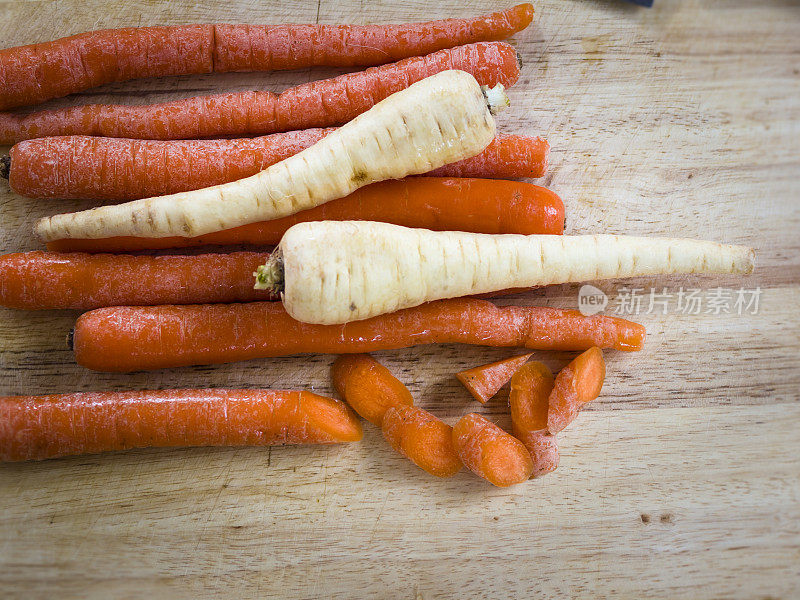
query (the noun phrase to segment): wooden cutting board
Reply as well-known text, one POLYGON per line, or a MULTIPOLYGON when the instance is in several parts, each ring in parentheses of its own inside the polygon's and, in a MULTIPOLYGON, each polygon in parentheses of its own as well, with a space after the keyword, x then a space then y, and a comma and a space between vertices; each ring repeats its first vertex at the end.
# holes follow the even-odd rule
MULTIPOLYGON (((525 62, 520 84, 511 91, 512 108, 499 119, 503 131, 545 135, 552 144, 551 172, 539 182, 561 193, 567 207, 569 233, 601 232, 693 236, 756 246, 759 267, 752 277, 675 277, 598 284, 612 298, 607 311, 626 308, 623 285, 644 289, 640 320, 649 331, 647 346, 639 354, 608 353, 608 376, 603 395, 561 437, 561 466, 553 475, 511 489, 494 489, 466 472, 446 481, 435 480, 392 452, 370 425, 362 443, 332 448, 154 450, 0 466, 0 593, 4 597, 339 597, 344 598, 655 597, 791 598, 800 588, 800 316, 800 5, 793 1, 657 1, 652 11, 615 1, 538 1, 534 25, 513 40, 525 62), (649 310, 649 289, 700 288, 705 304, 697 315, 678 312, 675 296, 649 310), (760 291, 758 310, 713 312, 715 289, 760 291)), ((396 22, 478 14, 509 3, 445 0, 431 4, 419 0, 367 3, 358 1, 62 0, 0 3, 2 46, 13 46, 106 27, 203 22, 396 22)), ((205 386, 305 388, 329 395, 329 356, 299 357, 126 375, 92 373, 76 366, 63 341, 77 314, 71 311, 30 313, 0 309, 0 394, 18 394, 205 386)), ((456 371, 513 354, 511 350, 443 346, 407 349, 378 355, 413 391, 420 404, 451 422, 476 410, 507 426, 505 398, 478 407, 452 376, 456 371)), ((53 103, 57 106, 83 102, 148 102, 225 90, 279 89, 335 72, 317 71, 192 77, 124 83, 53 103)), ((30 227, 39 216, 88 206, 85 202, 25 201, 0 184, 0 245, 3 252, 36 249, 30 227)), ((560 286, 503 301, 575 308, 579 286, 560 286)), ((557 370, 571 358, 568 354, 540 353, 539 358, 557 370)))

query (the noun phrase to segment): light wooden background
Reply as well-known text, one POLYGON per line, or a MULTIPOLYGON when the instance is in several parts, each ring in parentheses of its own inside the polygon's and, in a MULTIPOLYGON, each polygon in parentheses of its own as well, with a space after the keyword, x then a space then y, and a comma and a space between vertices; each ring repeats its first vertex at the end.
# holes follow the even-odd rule
MULTIPOLYGON (((561 438, 562 464, 556 473, 513 489, 498 490, 464 472, 448 481, 434 480, 391 451, 369 424, 363 443, 333 448, 151 450, 0 467, 0 596, 8 597, 294 597, 469 598, 532 597, 793 598, 800 588, 800 316, 800 5, 797 1, 658 1, 651 11, 614 1, 542 0, 533 26, 514 40, 526 63, 520 83, 511 93, 513 108, 501 118, 502 130, 546 135, 553 146, 551 171, 543 181, 566 199, 569 233, 603 232, 692 236, 754 245, 759 267, 750 279, 667 277, 658 286, 762 288, 758 315, 640 315, 650 334, 645 350, 637 354, 609 353, 605 393, 561 438)), ((473 15, 508 3, 453 0, 368 3, 359 1, 64 0, 0 2, 0 37, 3 47, 42 41, 95 28, 199 22, 384 22, 473 15)), ((63 340, 77 314, 68 311, 31 314, 0 309, 0 394, 201 386, 306 388, 329 394, 329 356, 299 357, 129 375, 92 373, 77 367, 63 340)), ((477 407, 452 376, 457 370, 510 355, 512 351, 454 347, 417 347, 378 355, 413 391, 420 404, 450 421, 477 407)), ((317 70, 292 73, 190 77, 114 85, 51 105, 90 101, 145 102, 228 89, 281 88, 333 72, 317 70)), ((82 204, 21 200, 0 184, 0 249, 5 252, 38 247, 29 230, 35 218, 82 204)), ((505 300, 574 308, 578 286, 562 286, 505 300)), ((502 398, 482 409, 501 424, 508 423, 502 398)), ((558 369, 571 357, 545 352, 539 358, 558 369)), ((615 281, 599 286, 613 292, 615 281)))

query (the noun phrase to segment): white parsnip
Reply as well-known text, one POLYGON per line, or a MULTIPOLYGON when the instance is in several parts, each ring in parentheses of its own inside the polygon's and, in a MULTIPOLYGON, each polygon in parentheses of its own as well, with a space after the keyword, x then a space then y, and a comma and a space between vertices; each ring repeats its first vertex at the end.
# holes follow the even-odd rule
POLYGON ((428 301, 490 292, 504 289, 637 276, 680 273, 751 273, 755 254, 750 248, 697 240, 605 235, 562 236, 552 235, 494 235, 412 229, 384 223, 355 221, 351 222, 308 222, 295 225, 288 230, 267 265, 259 268, 256 287, 270 287, 280 292, 288 314, 301 321, 320 324, 344 323, 419 305, 428 301))
POLYGON ((252 176, 233 182, 199 190, 146 199, 41 219, 35 230, 43 241, 71 238, 92 239, 120 236, 159 237, 180 236, 191 237, 261 221, 279 218, 346 196, 362 186, 379 181, 422 173, 480 153, 493 139, 496 129, 492 114, 509 103, 501 84, 490 90, 481 87, 471 74, 451 69, 428 77, 387 98, 307 149, 252 176))

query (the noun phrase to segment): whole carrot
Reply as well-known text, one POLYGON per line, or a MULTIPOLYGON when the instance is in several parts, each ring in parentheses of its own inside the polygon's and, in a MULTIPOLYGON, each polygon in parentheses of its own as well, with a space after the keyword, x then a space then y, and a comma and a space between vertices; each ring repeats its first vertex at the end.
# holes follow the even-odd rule
POLYGON ((376 183, 359 189, 347 196, 283 218, 251 224, 195 237, 119 237, 95 239, 62 239, 48 244, 49 249, 58 251, 113 252, 211 245, 250 244, 254 245, 277 244, 289 227, 304 221, 361 220, 380 221, 435 230, 450 230, 492 233, 557 234, 563 233, 564 205, 556 194, 544 188, 523 182, 455 178, 413 177, 376 183))
POLYGON ((343 402, 304 391, 188 389, 133 392, 108 392, 39 396, 0 397, 0 461, 39 460, 64 456, 150 447, 227 446, 261 446, 291 444, 324 444, 356 441, 362 438, 361 424, 343 402))
POLYGON ((471 413, 461 418, 453 428, 453 444, 457 454, 465 466, 478 475, 498 487, 505 487, 523 482, 531 476, 533 469, 533 463, 529 452, 520 441, 483 417, 475 413, 471 413))
POLYGON ((533 354, 528 353, 459 372, 456 376, 476 400, 484 404, 489 400, 511 379, 514 374, 533 354))
POLYGON ((0 50, 0 81, 4 82, 0 96, 0 110, 34 104, 108 83, 139 78, 230 71, 263 71, 307 68, 313 66, 340 66, 344 67, 377 65, 446 48, 469 43, 504 39, 528 26, 532 20, 533 8, 530 4, 522 4, 507 10, 469 19, 455 19, 394 25, 196 25, 115 29, 90 32, 48 42, 0 50))
POLYGON ((32 310, 51 309, 89 309, 108 306, 238 302, 275 299, 271 294, 252 289, 252 272, 265 258, 266 254, 251 252, 238 252, 227 254, 208 254, 193 256, 143 256, 45 252, 35 251, 0 256, 0 306, 32 310))
POLYGON ((198 97, 152 105, 89 105, 42 111, 25 114, 0 113, 0 144, 13 144, 26 139, 60 135, 85 135, 148 139, 186 139, 250 135, 343 124, 369 109, 380 101, 420 80, 440 72, 454 69, 469 72, 482 85, 512 85, 519 77, 519 65, 516 52, 512 46, 501 42, 483 42, 439 51, 423 57, 415 57, 326 80, 315 81, 288 89, 278 95, 263 90, 198 97))
MULTIPOLYGON (((254 174, 316 143, 333 129, 308 129, 259 137, 224 140, 139 140, 85 136, 67 136, 40 138, 21 142, 12 147, 10 155, 0 160, 0 176, 8 178, 12 189, 18 194, 33 198, 86 199, 122 201, 178 193, 234 181, 254 174)), ((513 135, 498 135, 483 152, 473 157, 438 168, 427 175, 447 177, 503 178, 541 177, 546 169, 549 146, 544 139, 513 135)))
POLYGON ((460 343, 490 346, 525 347, 533 349, 583 349, 594 346, 634 351, 642 347, 645 334, 644 327, 626 320, 598 315, 587 318, 577 311, 535 307, 498 307, 488 301, 473 299, 453 299, 430 303, 365 320, 334 326, 305 324, 291 318, 280 304, 267 302, 230 305, 211 305, 101 308, 82 314, 74 328, 73 345, 77 362, 87 368, 103 371, 132 371, 202 364, 214 364, 259 358, 309 353, 360 353, 432 343, 460 343))
POLYGON ((512 377, 509 402, 514 436, 522 442, 530 453, 533 465, 532 477, 537 477, 553 471, 558 467, 559 453, 556 437, 547 430, 549 398, 554 386, 554 379, 550 370, 541 362, 530 362, 521 367, 512 377))
POLYGON ((548 401, 547 428, 551 434, 555 434, 561 431, 574 420, 579 412, 586 404, 599 396, 605 377, 605 364, 602 352, 599 347, 593 347, 581 354, 562 370, 555 379, 554 386, 548 401))
POLYGON ((409 405, 395 405, 387 410, 382 420, 382 430, 384 437, 393 449, 405 456, 425 471, 438 477, 451 477, 461 470, 462 463, 454 449, 452 432, 453 428, 428 412, 418 407, 409 405))
POLYGON ((413 405, 413 399, 407 387, 390 373, 388 369, 367 354, 351 354, 338 357, 332 367, 332 381, 337 392, 360 416, 380 428, 385 412, 394 406, 413 405))

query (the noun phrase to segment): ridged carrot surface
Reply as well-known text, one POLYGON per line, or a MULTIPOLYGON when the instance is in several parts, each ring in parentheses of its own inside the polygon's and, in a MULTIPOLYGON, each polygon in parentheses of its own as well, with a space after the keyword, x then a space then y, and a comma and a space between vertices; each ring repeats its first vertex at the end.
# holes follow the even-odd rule
POLYGON ((288 89, 279 94, 263 91, 253 91, 213 95, 151 105, 89 105, 35 112, 27 114, 0 113, 0 144, 12 144, 31 138, 64 135, 86 135, 146 139, 185 139, 253 135, 318 127, 329 127, 347 122, 392 94, 436 73, 454 69, 469 72, 482 85, 514 85, 520 72, 516 50, 504 42, 482 42, 445 50, 325 80, 315 81, 288 89))
POLYGON ((0 96, 0 110, 34 104, 108 83, 139 78, 230 71, 263 71, 307 68, 313 66, 362 66, 377 65, 450 47, 476 42, 504 39, 528 26, 532 20, 533 8, 530 4, 522 4, 512 8, 478 17, 392 25, 196 25, 115 29, 95 31, 47 42, 0 50, 0 81, 4 82, 0 96))
POLYGON ((452 432, 453 428, 425 410, 415 406, 397 405, 389 409, 383 418, 382 431, 385 438, 392 448, 403 455, 427 472, 438 477, 450 477, 460 471, 462 464, 454 448, 452 432))
POLYGON ((529 452, 521 442, 482 416, 475 413, 471 413, 461 418, 453 428, 453 443, 457 454, 465 466, 478 475, 498 487, 505 487, 523 482, 529 478, 533 470, 533 463, 529 452))
POLYGON ((398 180, 391 180, 366 186, 343 198, 280 219, 255 223, 191 238, 181 237, 152 238, 122 237, 99 239, 65 239, 49 243, 47 248, 59 251, 114 252, 210 245, 250 244, 254 245, 277 244, 287 229, 297 223, 306 221, 357 220, 380 221, 413 227, 444 231, 450 230, 490 233, 563 234, 564 204, 556 194, 546 189, 529 183, 499 180, 421 177, 398 180))
POLYGON ((88 309, 111 306, 140 306, 170 304, 224 303, 276 299, 268 292, 253 289, 252 273, 269 255, 253 252, 238 252, 227 254, 208 254, 193 256, 143 256, 46 252, 34 251, 0 256, 0 306, 30 310, 53 309, 88 309))
POLYGON ((586 404, 599 396, 605 377, 605 364, 601 348, 593 347, 581 354, 562 370, 555 379, 554 386, 548 402, 547 427, 551 434, 555 434, 561 431, 575 419, 580 411, 586 404))
POLYGON ((259 358, 309 353, 360 353, 432 343, 460 343, 490 346, 525 347, 535 349, 575 350, 596 346, 631 351, 640 350, 644 341, 645 327, 626 320, 598 315, 587 317, 576 311, 537 307, 498 307, 488 301, 473 299, 451 299, 428 304, 342 325, 312 325, 291 319, 280 303, 252 303, 233 305, 212 305, 102 308, 85 313, 76 321, 73 342, 77 362, 88 368, 101 371, 132 371, 202 364, 214 364, 259 358))
POLYGON ((344 403, 308 392, 260 390, 191 389, 133 392, 108 392, 39 396, 0 397, 0 461, 38 460, 63 456, 150 447, 227 446, 260 446, 290 444, 325 444, 360 440, 363 432, 359 421, 344 403))
POLYGON ((511 379, 514 374, 532 355, 531 353, 512 357, 499 361, 459 372, 456 376, 476 400, 484 404, 489 400, 511 379))
MULTIPOLYGON (((124 201, 194 190, 248 177, 314 144, 333 129, 309 129, 259 137, 227 140, 139 140, 85 136, 62 136, 27 140, 13 146, 5 165, 0 165, 0 175, 7 177, 13 190, 21 195, 33 198, 85 199, 124 201)), ((513 135, 498 135, 480 155, 433 170, 430 176, 513 179, 542 177, 546 169, 549 146, 544 139, 513 135)))
POLYGON ((378 427, 382 424, 384 415, 392 406, 413 405, 413 399, 407 387, 390 373, 388 369, 366 354, 349 354, 337 357, 332 367, 332 382, 337 392, 360 416, 378 427))
POLYGON ((559 461, 559 452, 556 437, 547 430, 549 398, 554 386, 554 379, 551 371, 541 362, 530 362, 521 367, 512 377, 509 402, 514 436, 522 442, 530 453, 534 467, 532 473, 533 477, 541 476, 556 469, 559 461))

